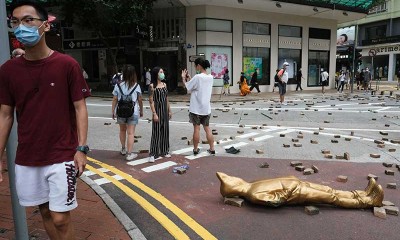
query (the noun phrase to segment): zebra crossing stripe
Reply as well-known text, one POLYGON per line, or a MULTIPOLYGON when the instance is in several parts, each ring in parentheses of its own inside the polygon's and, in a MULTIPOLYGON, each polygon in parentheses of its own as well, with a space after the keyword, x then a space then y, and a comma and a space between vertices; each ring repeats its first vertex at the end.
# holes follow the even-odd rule
POLYGON ((244 146, 249 144, 245 142, 240 142, 238 143, 226 146, 223 148, 227 149, 233 146, 233 147, 237 148, 238 147, 244 146))
POLYGON ((261 136, 253 139, 255 140, 253 141, 260 141, 264 140, 275 137, 271 135, 263 135, 265 136, 261 136))
MULTIPOLYGON (((127 162, 128 165, 134 166, 146 163, 148 162, 148 157, 145 158, 136 160, 127 162)), ((162 157, 158 157, 160 158, 155 159, 156 161, 162 159, 162 157)))
POLYGON ((247 138, 258 135, 260 134, 256 132, 252 132, 242 135, 237 136, 237 138, 247 138))
POLYGON ((140 169, 143 171, 148 173, 164 169, 168 168, 172 166, 177 165, 177 163, 172 161, 166 161, 168 162, 164 162, 159 164, 154 165, 144 168, 140 169))

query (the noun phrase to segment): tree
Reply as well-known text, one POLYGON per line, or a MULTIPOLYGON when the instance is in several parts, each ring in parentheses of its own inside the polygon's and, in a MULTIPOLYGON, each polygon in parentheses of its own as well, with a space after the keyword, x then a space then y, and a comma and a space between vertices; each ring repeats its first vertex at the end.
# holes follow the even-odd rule
POLYGON ((146 18, 148 14, 152 9, 155 0, 56 0, 61 8, 61 12, 64 16, 66 21, 70 23, 75 23, 83 29, 89 30, 95 32, 98 38, 104 43, 111 58, 112 63, 115 73, 117 70, 117 56, 121 46, 121 35, 125 33, 132 33, 138 27, 145 27, 146 23, 146 18), (117 47, 113 52, 112 47, 117 47))

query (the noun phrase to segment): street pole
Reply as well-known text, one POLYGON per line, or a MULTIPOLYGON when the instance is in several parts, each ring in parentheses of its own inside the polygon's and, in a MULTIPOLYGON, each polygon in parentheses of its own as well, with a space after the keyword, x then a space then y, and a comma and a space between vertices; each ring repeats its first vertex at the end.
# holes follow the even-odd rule
MULTIPOLYGON (((15 181, 15 160, 17 144, 17 125, 15 120, 17 118, 14 114, 14 121, 13 126, 10 133, 6 147, 7 151, 7 162, 9 178, 9 182, 11 195, 13 215, 14 222, 15 234, 16 239, 27 240, 29 239, 25 208, 19 205, 19 201, 17 195, 15 181)), ((5 1, 0 1, 0 43, 2 43, 0 47, 0 66, 10 58, 10 53, 7 23, 3 20, 7 19, 6 6, 5 1)))
POLYGON ((356 25, 355 28, 355 37, 353 51, 353 63, 352 65, 353 69, 353 73, 350 79, 351 83, 351 93, 353 93, 354 87, 354 79, 356 75, 356 58, 355 60, 356 53, 356 49, 358 45, 358 25, 356 25))

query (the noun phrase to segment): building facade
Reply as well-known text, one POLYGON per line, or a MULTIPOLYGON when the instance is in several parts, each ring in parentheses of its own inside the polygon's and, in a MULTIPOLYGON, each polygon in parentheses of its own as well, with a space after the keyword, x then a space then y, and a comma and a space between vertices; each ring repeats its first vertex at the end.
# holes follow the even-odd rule
POLYGON ((367 16, 359 20, 346 22, 338 25, 341 28, 353 26, 357 29, 357 35, 356 48, 362 50, 362 62, 358 69, 363 69, 367 67, 372 70, 375 79, 386 81, 397 81, 397 74, 400 70, 400 1, 394 0, 388 0, 370 10, 367 16))

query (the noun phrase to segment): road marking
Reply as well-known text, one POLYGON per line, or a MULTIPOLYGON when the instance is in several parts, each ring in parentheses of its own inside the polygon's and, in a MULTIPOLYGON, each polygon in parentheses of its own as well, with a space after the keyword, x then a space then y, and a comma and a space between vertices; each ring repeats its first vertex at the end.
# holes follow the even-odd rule
POLYGON ((176 165, 178 164, 172 161, 168 161, 166 162, 165 162, 151 166, 144 168, 140 169, 143 171, 148 173, 160 170, 166 169, 172 166, 176 165))
POLYGON ((191 160, 197 159, 203 157, 209 156, 211 155, 207 152, 202 152, 196 155, 192 155, 194 154, 185 157, 186 159, 191 160))
POLYGON ((109 169, 101 168, 99 169, 98 170, 104 173, 111 171, 109 169))
POLYGON ((91 176, 95 175, 96 174, 90 171, 84 171, 83 174, 88 177, 91 176))
MULTIPOLYGON (((148 161, 149 157, 147 157, 145 158, 136 160, 127 162, 128 165, 134 166, 146 163, 148 163, 148 161)), ((154 160, 157 161, 162 159, 164 158, 160 157, 156 159, 154 160)))
MULTIPOLYGON (((127 181, 147 194, 152 197, 159 202, 173 213, 183 222, 195 232, 202 238, 205 239, 216 240, 217 238, 215 237, 203 227, 199 224, 192 218, 171 202, 166 198, 152 189, 147 186, 138 180, 114 167, 110 165, 101 162, 92 158, 88 157, 88 160, 98 165, 108 169, 115 174, 122 176, 127 181)), ((150 204, 144 199, 140 195, 134 197, 141 197, 140 202, 143 203, 143 200, 150 204)), ((138 195, 130 189, 125 186, 125 190, 129 190, 138 195)), ((157 215, 156 218, 157 221, 161 220, 157 215)), ((124 185, 117 181, 119 186, 124 185)), ((143 207, 144 206, 134 199, 137 202, 143 207)), ((170 222, 169 218, 165 219, 170 222)), ((151 213, 155 213, 154 209, 151 213)), ((149 208, 145 208, 146 211, 149 208)))
POLYGON ((253 141, 257 141, 255 142, 264 140, 275 137, 271 135, 263 135, 265 136, 261 136, 253 139, 255 140, 253 141))
POLYGON ((233 147, 237 148, 240 147, 248 145, 249 143, 244 142, 240 142, 235 144, 229 145, 224 147, 224 149, 227 149, 233 147))
POLYGON ((272 127, 269 129, 261 130, 264 132, 271 132, 276 131, 281 129, 276 127, 272 127))
POLYGON ((247 138, 258 135, 260 134, 256 132, 252 132, 250 133, 249 133, 237 136, 237 138, 247 138))
POLYGON ((278 134, 286 134, 291 133, 296 131, 298 129, 289 129, 279 132, 276 133, 278 134))
MULTIPOLYGON (((182 154, 187 152, 191 152, 193 151, 193 147, 190 147, 186 148, 178 150, 172 152, 172 154, 182 154)), ((201 147, 197 147, 201 149, 203 148, 201 147)))
MULTIPOLYGON (((147 200, 131 189, 117 180, 106 174, 100 171, 89 165, 85 165, 89 170, 94 172, 111 182, 141 206, 169 232, 174 238, 179 239, 190 239, 188 235, 187 235, 175 224, 165 215, 149 202, 147 200)), ((121 174, 115 173, 122 176, 126 173, 121 174)), ((91 161, 90 157, 88 161, 91 161)), ((95 163, 99 165, 99 163, 95 163)))
POLYGON ((111 183, 112 182, 105 178, 102 178, 94 180, 95 183, 99 185, 99 186, 107 183, 111 183))

